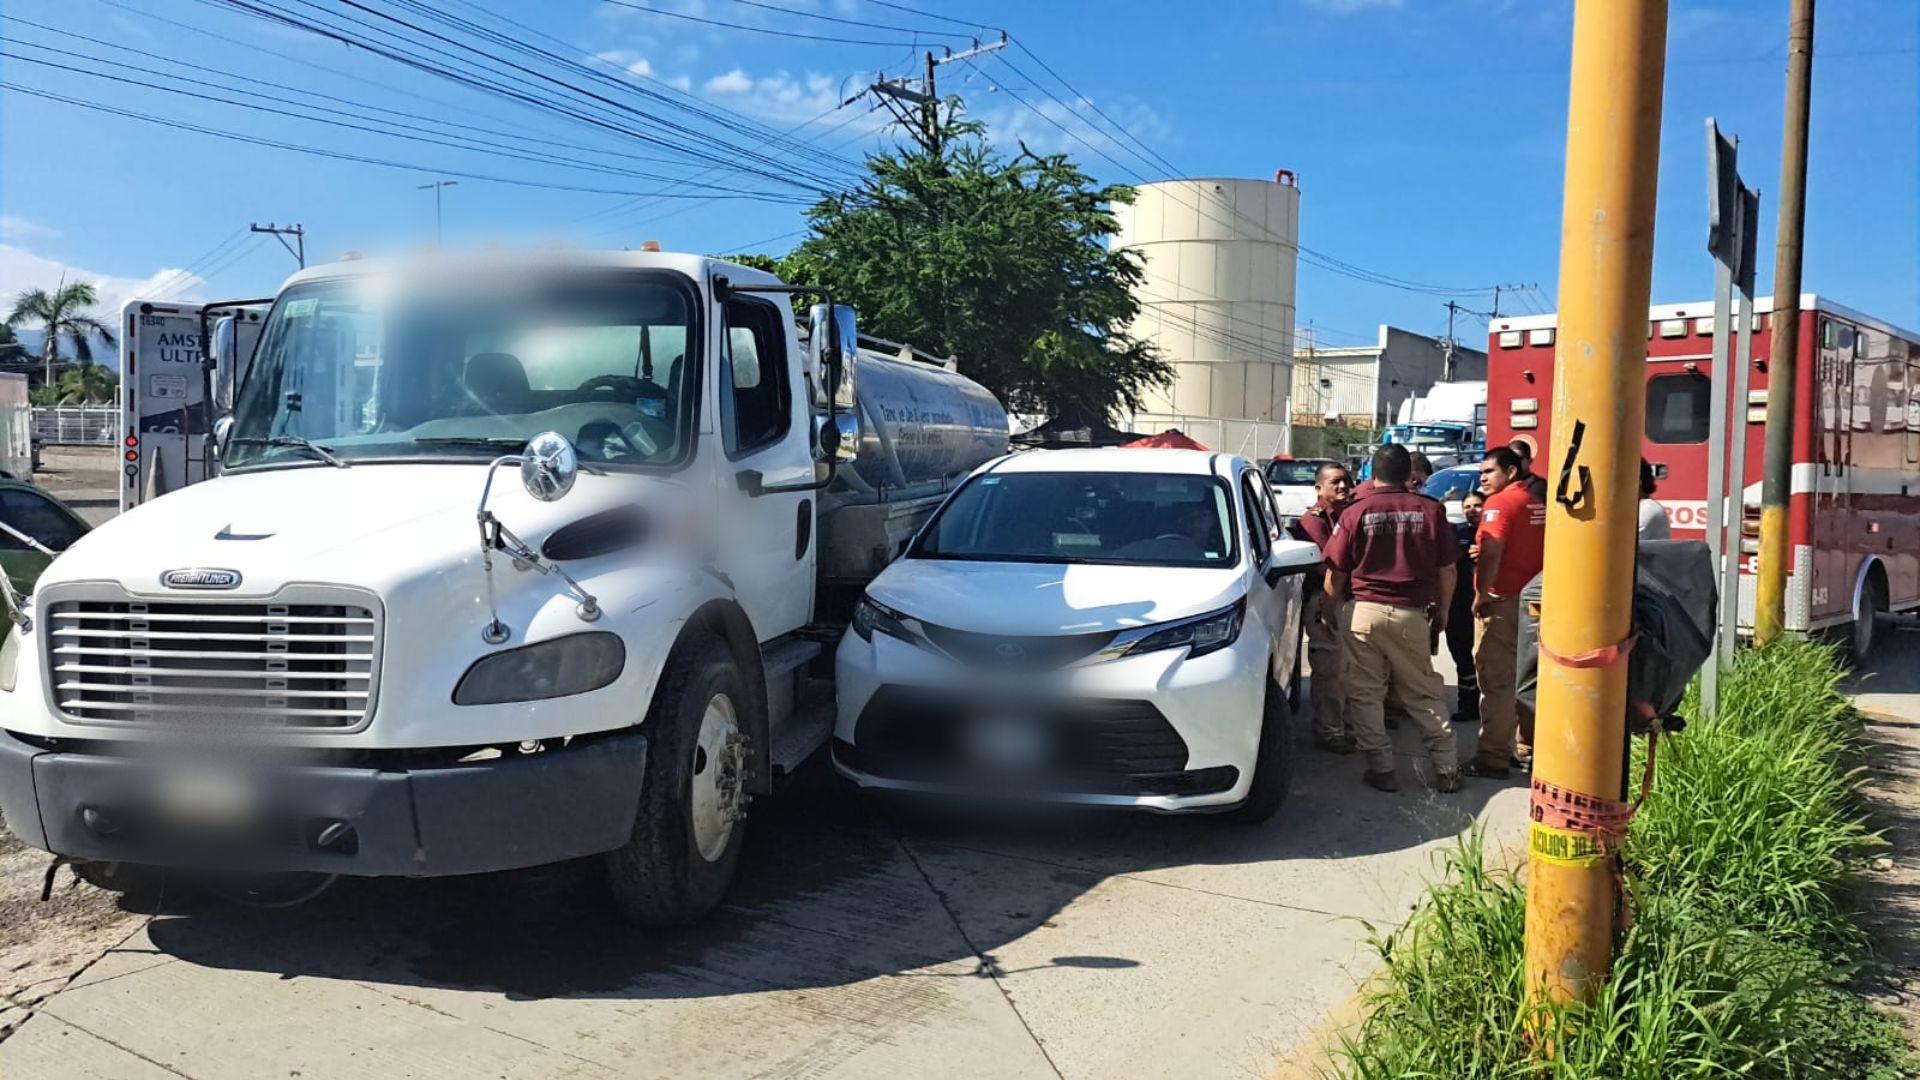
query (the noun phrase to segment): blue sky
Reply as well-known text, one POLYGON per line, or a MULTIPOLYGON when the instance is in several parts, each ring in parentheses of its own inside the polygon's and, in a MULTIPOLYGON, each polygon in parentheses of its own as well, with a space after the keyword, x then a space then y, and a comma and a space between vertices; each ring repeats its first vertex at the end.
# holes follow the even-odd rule
MULTIPOLYGON (((876 73, 917 74, 924 48, 964 40, 780 14, 744 0, 632 0, 694 18, 676 18, 593 0, 357 0, 419 22, 418 5, 477 19, 502 14, 528 25, 512 37, 646 76, 635 85, 728 119, 733 129, 602 88, 680 126, 654 145, 437 79, 361 50, 251 17, 213 0, 4 0, 0 81, 261 139, 392 161, 408 169, 337 160, 178 130, 0 90, 0 295, 71 273, 101 280, 109 298, 159 286, 186 296, 270 294, 294 263, 273 241, 241 232, 251 220, 304 223, 311 261, 422 244, 433 237, 433 195, 416 187, 445 176, 447 243, 638 245, 711 251, 788 248, 803 219, 791 201, 652 199, 504 184, 501 177, 627 193, 666 187, 632 172, 678 179, 714 166, 684 156, 687 131, 727 140, 706 153, 732 167, 759 153, 758 172, 715 172, 681 192, 723 187, 792 201, 892 139, 869 102, 835 108, 876 73), (334 128, 60 70, 22 57, 215 95, 235 94, 49 52, 35 44, 217 84, 225 77, 167 64, 173 60, 294 89, 246 88, 316 107, 377 114, 473 149, 334 128), (806 123, 795 134, 839 161, 787 153, 776 134, 806 123), (820 42, 712 25, 699 18, 821 35, 820 42)), ((1555 292, 1571 7, 1567 0, 1229 0, 1204 4, 1115 0, 1093 3, 901 0, 921 15, 868 0, 757 0, 761 4, 898 27, 967 33, 934 14, 1007 31, 1028 50, 941 67, 940 90, 959 93, 1001 146, 1070 151, 1103 181, 1165 176, 1042 70, 1047 64, 1142 144, 1189 175, 1269 176, 1283 166, 1301 177, 1303 244, 1366 269, 1458 292, 1409 292, 1302 266, 1298 316, 1329 346, 1371 339, 1381 321, 1432 334, 1444 328, 1447 297, 1485 311, 1492 283, 1536 283, 1541 289, 1502 299, 1502 311, 1542 309, 1555 292)), ((1910 0, 1824 0, 1817 30, 1806 287, 1907 326, 1920 327, 1920 5, 1910 0)), ((1763 191, 1762 291, 1771 272, 1788 0, 1676 0, 1671 19, 1654 300, 1704 299, 1713 279, 1704 248, 1704 117, 1741 137, 1745 180, 1763 191)), ((303 16, 394 26, 334 0, 245 0, 303 16)), ((417 42, 401 50, 412 59, 435 59, 417 42)))

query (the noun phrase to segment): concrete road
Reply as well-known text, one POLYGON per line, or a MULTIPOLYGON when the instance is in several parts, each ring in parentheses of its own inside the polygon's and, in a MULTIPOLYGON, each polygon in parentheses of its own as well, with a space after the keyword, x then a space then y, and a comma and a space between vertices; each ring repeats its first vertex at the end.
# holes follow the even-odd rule
POLYGON ((39 859, 24 851, 0 859, 0 969, 33 964, 0 1021, 14 1030, 0 1045, 0 1075, 36 1078, 482 1076, 1261 1076, 1351 993, 1372 962, 1366 936, 1401 919, 1433 872, 1433 854, 1489 807, 1511 829, 1524 815, 1524 789, 1481 782, 1444 797, 1415 782, 1393 797, 1361 787, 1357 760, 1303 752, 1293 798, 1271 824, 1251 829, 1216 820, 1073 813, 1014 823, 952 823, 913 805, 865 798, 818 769, 755 808, 746 857, 732 899, 701 928, 649 935, 620 924, 606 908, 590 865, 440 881, 345 881, 307 907, 263 913, 208 900, 172 905, 152 919, 119 912, 63 873, 55 892, 74 913, 38 909, 39 859), (59 930, 66 969, 33 943, 59 930))

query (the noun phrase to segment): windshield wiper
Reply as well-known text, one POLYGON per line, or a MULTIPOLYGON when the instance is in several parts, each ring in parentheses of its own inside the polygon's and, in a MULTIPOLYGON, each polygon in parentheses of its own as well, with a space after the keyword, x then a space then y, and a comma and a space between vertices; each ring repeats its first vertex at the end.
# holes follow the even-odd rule
POLYGON ((229 440, 230 445, 251 445, 273 447, 288 447, 307 450, 328 464, 340 468, 349 468, 349 463, 336 455, 331 448, 311 441, 301 436, 282 435, 271 437, 236 437, 229 440))
POLYGON ((442 437, 418 437, 411 440, 415 445, 428 446, 463 447, 486 449, 498 449, 510 452, 518 452, 524 450, 527 442, 525 438, 490 436, 446 436, 442 437))

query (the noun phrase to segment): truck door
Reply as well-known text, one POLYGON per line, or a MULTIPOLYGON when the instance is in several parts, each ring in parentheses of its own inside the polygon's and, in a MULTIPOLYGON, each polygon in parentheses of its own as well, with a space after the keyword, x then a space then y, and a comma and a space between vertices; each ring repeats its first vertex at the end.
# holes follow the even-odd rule
POLYGON ((714 375, 718 422, 725 459, 722 482, 732 484, 741 494, 721 500, 731 508, 728 535, 720 540, 722 566, 762 641, 804 626, 812 609, 815 492, 755 494, 760 489, 807 483, 814 479, 810 425, 804 421, 808 402, 794 389, 799 383, 799 358, 791 354, 792 324, 783 302, 737 294, 725 301, 714 375))
POLYGON ((1811 616, 1816 620, 1851 615, 1854 583, 1851 567, 1858 560, 1851 544, 1850 470, 1854 404, 1852 352, 1854 331, 1823 314, 1815 327, 1818 362, 1817 372, 1819 429, 1816 436, 1818 462, 1811 530, 1815 576, 1811 616))

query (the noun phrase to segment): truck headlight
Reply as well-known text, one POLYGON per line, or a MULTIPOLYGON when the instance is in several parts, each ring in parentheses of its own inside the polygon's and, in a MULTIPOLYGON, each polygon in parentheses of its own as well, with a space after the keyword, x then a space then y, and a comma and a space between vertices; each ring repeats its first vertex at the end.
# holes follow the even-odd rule
POLYGON ((876 631, 909 643, 914 642, 914 635, 903 623, 905 616, 863 594, 857 604, 851 623, 854 632, 865 641, 871 642, 876 631))
POLYGON ((1147 631, 1121 655, 1133 655, 1185 646, 1189 648, 1188 658, 1198 657, 1227 647, 1236 640, 1243 622, 1244 600, 1227 608, 1147 631))
POLYGON ((455 705, 482 705, 547 699, 578 694, 605 687, 616 679, 624 668, 625 650, 622 638, 604 630, 571 634, 496 653, 477 660, 462 677, 452 694, 455 705))

